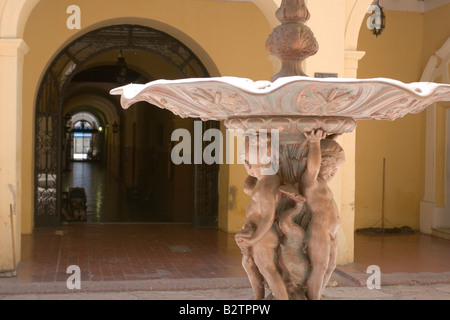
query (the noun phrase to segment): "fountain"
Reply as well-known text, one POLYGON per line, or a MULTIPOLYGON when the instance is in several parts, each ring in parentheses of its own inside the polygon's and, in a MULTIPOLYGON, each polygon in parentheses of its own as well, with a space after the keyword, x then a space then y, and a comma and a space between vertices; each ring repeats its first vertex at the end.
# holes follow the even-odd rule
POLYGON ((268 81, 256 81, 233 77, 204 78, 173 80, 157 80, 144 85, 132 84, 113 89, 110 94, 121 95, 121 105, 126 108, 139 101, 146 101, 163 109, 167 109, 183 118, 187 117, 223 121, 227 129, 242 132, 245 138, 241 154, 244 160, 248 175, 243 190, 252 197, 247 208, 245 224, 240 232, 236 234, 236 241, 243 254, 243 265, 248 275, 256 299, 272 298, 277 299, 320 299, 324 288, 336 266, 336 235, 339 224, 339 213, 327 184, 345 159, 344 151, 336 140, 337 136, 354 131, 359 119, 394 120, 410 113, 419 113, 432 103, 450 98, 450 85, 431 83, 406 83, 384 78, 359 80, 354 79, 330 78, 318 79, 308 77, 302 72, 301 62, 318 51, 318 46, 313 34, 305 24, 310 15, 303 0, 283 0, 276 14, 282 25, 274 29, 266 43, 267 50, 282 61, 281 71, 268 81), (265 145, 270 154, 269 159, 259 151, 265 145), (265 282, 272 292, 266 297, 265 282))

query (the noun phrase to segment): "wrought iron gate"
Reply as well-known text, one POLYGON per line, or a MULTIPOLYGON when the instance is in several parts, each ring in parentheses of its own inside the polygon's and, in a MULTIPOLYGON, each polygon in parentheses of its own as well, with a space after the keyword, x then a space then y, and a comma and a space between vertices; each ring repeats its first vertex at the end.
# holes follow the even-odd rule
MULTIPOLYGON (((216 227, 218 224, 218 184, 219 164, 209 164, 203 163, 195 166, 195 172, 194 176, 195 190, 194 215, 193 225, 205 227, 216 227)), ((209 129, 213 128, 218 129, 220 128, 219 122, 215 121, 205 121, 202 126, 202 131, 204 132, 209 129)), ((203 142, 203 151, 205 147, 206 142, 203 142)))
MULTIPOLYGON (((122 49, 151 52, 158 55, 167 61, 177 69, 183 77, 209 77, 207 70, 195 54, 181 42, 166 33, 147 27, 136 25, 115 25, 95 30, 82 36, 63 49, 54 60, 48 69, 41 84, 38 95, 35 119, 35 200, 35 226, 48 226, 60 224, 61 194, 61 179, 63 150, 64 128, 62 113, 63 98, 67 87, 77 70, 91 58, 104 52, 122 49)), ((195 195, 195 206, 197 213, 193 222, 200 225, 212 223, 203 221, 217 220, 217 190, 218 168, 210 168, 202 166, 195 171, 195 179, 198 183, 195 195)))

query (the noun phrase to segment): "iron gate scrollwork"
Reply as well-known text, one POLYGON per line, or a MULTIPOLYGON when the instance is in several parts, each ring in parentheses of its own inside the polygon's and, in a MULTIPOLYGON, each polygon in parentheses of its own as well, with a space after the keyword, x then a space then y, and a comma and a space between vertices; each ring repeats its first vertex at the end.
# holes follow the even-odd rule
POLYGON ((48 220, 47 216, 56 216, 57 210, 58 187, 59 180, 58 171, 59 171, 57 158, 56 157, 57 153, 58 129, 57 116, 50 112, 46 113, 39 113, 37 117, 36 126, 36 150, 38 151, 36 155, 36 182, 36 214, 39 219, 48 220))
MULTIPOLYGON (((205 227, 217 227, 218 223, 218 186, 219 164, 215 163, 211 164, 206 164, 203 160, 202 164, 195 165, 195 174, 194 178, 195 186, 194 220, 194 225, 205 227)), ((202 131, 204 132, 210 128, 219 129, 220 127, 220 123, 216 121, 207 121, 202 123, 202 131)), ((203 150, 205 149, 207 142, 203 141, 203 150)))

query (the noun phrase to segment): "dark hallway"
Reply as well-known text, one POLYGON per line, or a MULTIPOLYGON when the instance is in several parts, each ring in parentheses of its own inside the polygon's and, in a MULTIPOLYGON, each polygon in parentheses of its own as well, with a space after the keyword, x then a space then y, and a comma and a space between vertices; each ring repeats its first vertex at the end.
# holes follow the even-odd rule
POLYGON ((127 197, 127 189, 123 183, 115 177, 104 166, 97 162, 81 161, 75 161, 71 163, 71 171, 65 171, 63 175, 63 191, 67 191, 72 187, 81 187, 85 189, 87 198, 87 222, 171 222, 170 218, 164 210, 156 209, 156 205, 149 199, 137 200, 130 196, 127 197))

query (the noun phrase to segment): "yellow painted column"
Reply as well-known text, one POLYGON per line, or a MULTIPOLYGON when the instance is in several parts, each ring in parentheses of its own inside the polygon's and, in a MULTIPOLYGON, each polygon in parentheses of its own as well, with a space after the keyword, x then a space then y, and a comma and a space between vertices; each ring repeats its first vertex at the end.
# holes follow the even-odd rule
MULTIPOLYGON (((344 1, 328 0, 306 1, 311 17, 307 24, 312 30, 319 44, 319 52, 305 61, 305 72, 309 77, 314 77, 316 72, 334 73, 339 77, 356 77, 356 73, 358 62, 365 53, 346 50, 345 42, 347 19, 347 9, 344 1)), ((354 258, 354 223, 355 213, 354 209, 355 195, 355 132, 343 134, 338 140, 345 152, 346 161, 330 183, 330 187, 339 210, 341 225, 338 232, 338 253, 337 264, 342 265, 352 262, 354 258)))
POLYGON ((23 59, 28 50, 26 43, 20 39, 0 39, 0 139, 2 150, 0 154, 0 273, 7 273, 13 271, 20 259, 21 209, 21 153, 22 146, 21 142, 22 124, 22 81, 23 59))
POLYGON ((247 205, 250 198, 243 190, 244 182, 248 175, 239 154, 243 141, 242 133, 227 131, 223 123, 221 123, 221 129, 225 142, 224 146, 223 163, 220 167, 219 176, 219 228, 226 232, 235 233, 240 231, 245 222, 247 205))
MULTIPOLYGON (((356 163, 356 128, 353 132, 342 135, 339 142, 345 150, 346 160, 344 164, 340 169, 339 182, 336 186, 340 196, 340 204, 341 226, 339 232, 339 244, 338 265, 346 264, 354 261, 354 240, 355 218, 355 199, 356 177, 355 173, 356 163)), ((357 78, 358 63, 365 53, 361 51, 344 51, 344 78, 357 78)))

